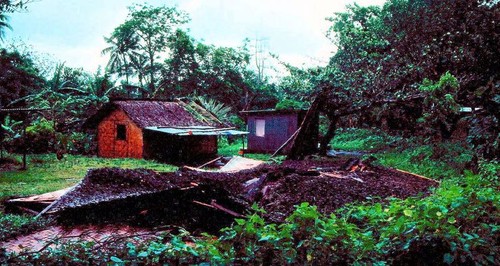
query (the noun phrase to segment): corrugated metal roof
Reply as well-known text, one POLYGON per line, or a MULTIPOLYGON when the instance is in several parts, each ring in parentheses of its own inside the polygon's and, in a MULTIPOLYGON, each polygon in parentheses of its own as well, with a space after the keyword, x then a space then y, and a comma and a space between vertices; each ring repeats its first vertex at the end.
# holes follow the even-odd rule
POLYGON ((254 110, 240 111, 239 113, 243 115, 266 115, 285 114, 295 114, 304 113, 308 111, 308 109, 282 109, 278 110, 274 109, 268 109, 264 110, 254 110))
POLYGON ((4 109, 0 109, 0 112, 23 112, 38 111, 42 111, 51 110, 48 108, 9 108, 11 109, 8 108, 4 109))
POLYGON ((250 132, 236 130, 232 128, 219 128, 204 126, 194 126, 190 127, 146 127, 145 129, 172 135, 183 136, 216 136, 220 135, 227 136, 246 135, 250 132))

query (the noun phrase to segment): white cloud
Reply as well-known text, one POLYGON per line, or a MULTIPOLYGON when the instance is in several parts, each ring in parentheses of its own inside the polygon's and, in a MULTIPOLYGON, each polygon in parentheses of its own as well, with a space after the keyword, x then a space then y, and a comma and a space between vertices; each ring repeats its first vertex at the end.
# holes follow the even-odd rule
MULTIPOLYGON (((288 60, 293 63, 317 64, 310 58, 320 58, 320 62, 329 58, 334 47, 326 37, 325 33, 330 25, 325 19, 334 13, 344 10, 345 5, 354 2, 350 0, 337 1, 327 0, 237 0, 176 0, 167 2, 160 0, 150 0, 149 3, 155 5, 172 4, 189 13, 192 20, 187 26, 194 38, 209 44, 234 47, 242 45, 244 39, 265 38, 268 51, 280 55, 282 60, 288 60)), ((102 36, 108 36, 114 28, 124 21, 128 12, 127 7, 134 3, 143 3, 145 0, 85 0, 45 0, 32 3, 28 6, 30 13, 13 13, 11 23, 15 31, 8 36, 18 36, 42 51, 50 54, 72 66, 80 66, 89 71, 95 71, 98 65, 104 66, 107 58, 101 57, 100 52, 106 45, 102 36)), ((368 0, 357 1, 360 5, 375 4, 383 4, 383 0, 368 1, 368 0)))

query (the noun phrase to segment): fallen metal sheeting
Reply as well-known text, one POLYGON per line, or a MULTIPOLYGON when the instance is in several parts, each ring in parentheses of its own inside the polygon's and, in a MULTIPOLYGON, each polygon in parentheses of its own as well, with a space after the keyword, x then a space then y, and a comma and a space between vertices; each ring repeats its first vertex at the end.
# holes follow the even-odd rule
POLYGON ((72 186, 67 188, 55 191, 33 196, 21 198, 11 199, 5 202, 6 208, 9 208, 10 211, 17 211, 24 212, 32 214, 37 214, 46 208, 54 202, 60 198, 69 191, 73 189, 76 186, 72 186))
POLYGON ((210 172, 227 173, 231 173, 238 172, 244 170, 248 170, 256 168, 262 165, 266 162, 259 160, 251 159, 239 156, 234 156, 223 166, 220 168, 216 170, 206 170, 201 167, 196 167, 186 166, 182 167, 187 170, 203 172, 210 172))

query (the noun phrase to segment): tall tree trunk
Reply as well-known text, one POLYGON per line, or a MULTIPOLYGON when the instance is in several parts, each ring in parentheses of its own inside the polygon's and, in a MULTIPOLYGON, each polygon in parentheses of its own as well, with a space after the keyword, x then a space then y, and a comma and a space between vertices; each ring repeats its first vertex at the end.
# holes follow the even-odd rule
POLYGON ((150 96, 151 94, 153 98, 156 96, 156 92, 154 82, 154 68, 153 63, 154 65, 154 60, 151 60, 150 65, 151 63, 150 70, 150 82, 148 86, 150 96))
POLYGON ((320 142, 320 152, 319 150, 320 155, 326 155, 328 150, 328 145, 335 135, 337 128, 339 117, 334 115, 328 115, 330 122, 328 129, 326 133, 322 138, 320 142))

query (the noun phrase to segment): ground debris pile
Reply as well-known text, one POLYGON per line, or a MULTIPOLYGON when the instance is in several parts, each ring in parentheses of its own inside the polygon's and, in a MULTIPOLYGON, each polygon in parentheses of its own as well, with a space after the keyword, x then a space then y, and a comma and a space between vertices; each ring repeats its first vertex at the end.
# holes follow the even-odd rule
POLYGON ((56 216, 59 223, 68 225, 83 224, 97 224, 124 223, 134 225, 151 227, 167 224, 181 226, 191 230, 201 230, 209 232, 215 232, 221 228, 230 225, 235 216, 243 216, 248 207, 246 201, 238 198, 238 186, 225 184, 231 184, 240 182, 229 174, 188 172, 158 173, 150 170, 140 169, 134 170, 115 168, 91 169, 81 182, 47 208, 44 212, 56 216))
POLYGON ((396 170, 380 167, 370 166, 370 170, 355 172, 347 171, 342 168, 342 164, 324 164, 324 162, 318 162, 318 166, 311 167, 307 162, 289 161, 282 166, 285 171, 275 172, 268 176, 268 180, 264 185, 259 200, 259 205, 266 210, 271 221, 280 222, 290 215, 294 206, 306 201, 317 206, 320 212, 328 214, 348 203, 370 201, 381 201, 388 197, 404 198, 421 194, 427 194, 429 187, 437 185, 435 181, 420 178, 414 175, 400 172, 396 170))
POLYGON ((85 178, 70 191, 53 204, 48 211, 53 212, 57 212, 64 209, 74 208, 105 202, 148 194, 178 188, 178 186, 173 184, 154 171, 143 169, 131 170, 116 168, 102 168, 98 169, 90 169, 85 178))
POLYGON ((145 226, 156 226, 160 224, 168 224, 185 227, 189 230, 200 230, 213 232, 231 224, 235 217, 242 217, 247 214, 251 205, 255 203, 267 211, 266 218, 274 222, 281 222, 294 210, 294 206, 304 202, 316 205, 321 212, 327 214, 348 203, 364 201, 381 201, 388 197, 404 198, 427 192, 429 187, 437 185, 437 182, 395 170, 376 166, 353 167, 350 162, 347 171, 345 160, 322 159, 318 160, 287 161, 280 165, 264 165, 253 169, 230 173, 193 171, 184 169, 171 173, 159 173, 145 169, 133 170, 107 168, 91 170, 81 182, 49 207, 47 212, 56 215, 61 223, 104 223, 117 222, 145 226))

